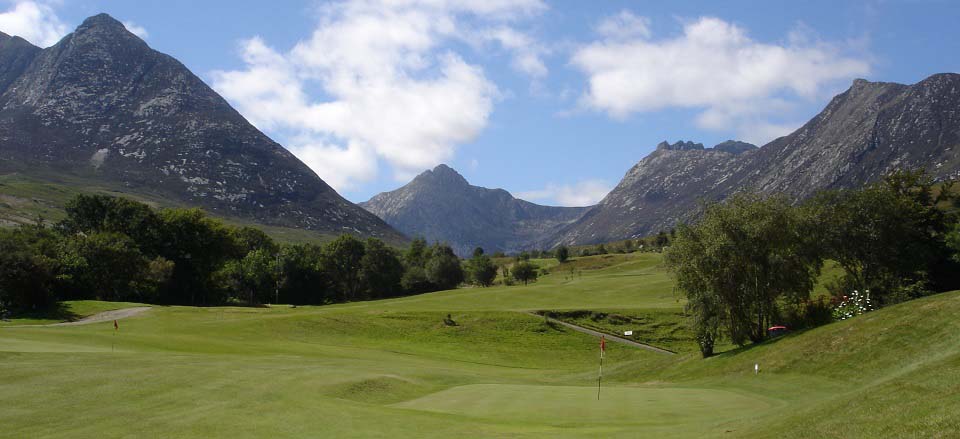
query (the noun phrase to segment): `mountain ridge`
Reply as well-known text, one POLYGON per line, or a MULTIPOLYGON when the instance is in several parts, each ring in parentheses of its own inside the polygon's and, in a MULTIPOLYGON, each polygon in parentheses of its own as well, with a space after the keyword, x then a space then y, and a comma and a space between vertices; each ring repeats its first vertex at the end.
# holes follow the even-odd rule
POLYGON ((757 148, 744 150, 727 142, 710 149, 692 142, 662 143, 627 172, 617 187, 579 220, 566 226, 540 244, 548 248, 562 244, 590 244, 646 236, 695 218, 699 214, 701 202, 721 200, 737 192, 784 193, 797 202, 821 190, 858 187, 878 180, 888 173, 900 168, 925 168, 936 178, 960 176, 960 74, 940 73, 911 85, 856 79, 845 92, 834 97, 821 112, 795 131, 757 148))
POLYGON ((400 242, 407 239, 384 222, 343 198, 295 156, 254 127, 224 99, 175 58, 154 50, 107 13, 90 17, 57 44, 45 49, 24 46, 14 37, 0 39, 0 61, 11 59, 20 62, 0 71, 0 170, 27 172, 44 169, 104 181, 127 190, 160 191, 169 197, 220 215, 256 221, 271 226, 294 227, 332 234, 349 233, 400 242))

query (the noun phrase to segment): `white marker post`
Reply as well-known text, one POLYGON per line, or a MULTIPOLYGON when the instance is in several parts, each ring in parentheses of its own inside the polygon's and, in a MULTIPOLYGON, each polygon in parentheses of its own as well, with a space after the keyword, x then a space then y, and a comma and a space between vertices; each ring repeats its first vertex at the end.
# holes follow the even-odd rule
POLYGON ((757 362, 755 365, 755 375, 758 375, 759 371, 759 365, 757 362))

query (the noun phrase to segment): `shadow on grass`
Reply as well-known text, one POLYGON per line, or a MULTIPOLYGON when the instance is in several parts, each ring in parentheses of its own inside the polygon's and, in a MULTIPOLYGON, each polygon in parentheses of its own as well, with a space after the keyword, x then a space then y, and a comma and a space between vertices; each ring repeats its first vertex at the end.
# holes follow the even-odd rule
POLYGON ((715 352, 713 357, 726 356, 735 356, 739 354, 747 352, 757 347, 772 345, 784 340, 792 338, 823 325, 811 327, 790 331, 789 333, 775 337, 766 339, 758 343, 749 343, 743 346, 731 346, 727 350, 715 352))
POLYGON ((27 310, 13 311, 4 317, 7 319, 21 319, 44 320, 73 321, 82 317, 71 311, 64 303, 58 303, 49 308, 38 310, 27 310))

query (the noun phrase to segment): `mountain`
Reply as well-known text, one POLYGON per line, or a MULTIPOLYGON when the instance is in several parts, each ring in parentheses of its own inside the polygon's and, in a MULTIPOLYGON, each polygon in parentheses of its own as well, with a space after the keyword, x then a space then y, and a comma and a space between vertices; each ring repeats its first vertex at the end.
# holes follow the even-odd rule
POLYGON ((539 205, 515 198, 504 189, 489 189, 470 185, 464 177, 446 165, 440 165, 423 173, 406 185, 396 190, 379 194, 360 205, 408 236, 421 236, 431 242, 435 241, 446 242, 461 256, 468 256, 478 245, 488 252, 501 251, 510 252, 530 248, 531 244, 542 239, 563 226, 574 221, 589 208, 582 207, 552 207, 539 205))
POLYGON ((89 18, 52 48, 40 49, 17 37, 0 36, 0 173, 17 172, 33 176, 71 176, 122 188, 125 192, 158 194, 179 204, 201 207, 217 215, 239 218, 269 225, 308 229, 328 234, 351 233, 397 241, 405 239, 383 221, 341 197, 296 157, 251 125, 221 97, 177 60, 154 50, 110 16, 103 14, 89 18))
POLYGON ((825 189, 854 188, 876 181, 894 170, 924 168, 936 178, 960 176, 960 74, 938 74, 912 85, 856 80, 847 91, 833 98, 823 111, 796 131, 758 148, 739 142, 728 141, 709 149, 693 142, 661 143, 655 151, 635 165, 612 192, 579 220, 563 228, 540 244, 547 246, 562 244, 590 244, 649 235, 697 217, 701 200, 720 200, 736 192, 783 193, 798 201, 825 189))

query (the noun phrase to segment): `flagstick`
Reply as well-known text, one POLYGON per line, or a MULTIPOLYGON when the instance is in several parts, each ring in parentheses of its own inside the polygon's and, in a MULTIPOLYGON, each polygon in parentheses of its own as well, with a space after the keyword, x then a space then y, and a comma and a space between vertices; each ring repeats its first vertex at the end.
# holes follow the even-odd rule
POLYGON ((600 349, 601 353, 600 358, 600 365, 598 377, 598 388, 597 399, 600 399, 601 382, 602 376, 602 364, 605 351, 605 341, 603 336, 601 336, 601 340, 600 349))
POLYGON ((601 384, 602 374, 602 367, 603 353, 601 353, 600 360, 600 368, 598 378, 598 389, 597 398, 599 401, 600 397, 601 384))

